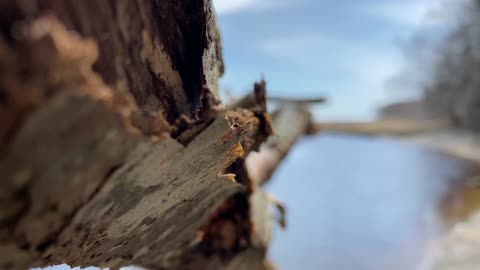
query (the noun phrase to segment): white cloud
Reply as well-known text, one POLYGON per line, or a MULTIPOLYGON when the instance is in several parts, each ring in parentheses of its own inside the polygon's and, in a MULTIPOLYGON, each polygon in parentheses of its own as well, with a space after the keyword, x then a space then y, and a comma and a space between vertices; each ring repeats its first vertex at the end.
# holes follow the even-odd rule
POLYGON ((214 0, 214 6, 218 14, 225 14, 240 11, 248 8, 255 4, 255 0, 214 0))
POLYGON ((327 108, 319 108, 322 118, 329 119, 369 119, 375 116, 376 107, 391 99, 385 89, 385 82, 404 67, 403 57, 395 47, 374 46, 366 41, 356 40, 335 36, 321 35, 317 33, 306 33, 292 36, 287 36, 261 41, 258 45, 258 49, 264 53, 278 60, 287 61, 293 70, 299 67, 328 77, 317 78, 324 83, 330 81, 327 74, 331 74, 336 77, 330 86, 328 95, 332 98, 327 108), (355 108, 356 115, 352 115, 352 108, 355 108))
POLYGON ((284 7, 289 6, 293 2, 290 0, 213 0, 214 7, 218 15, 225 15, 242 12, 251 11, 261 11, 284 7))
POLYGON ((445 0, 441 1, 437 0, 407 0, 403 1, 385 1, 374 6, 367 6, 367 14, 384 18, 394 23, 412 27, 425 27, 442 26, 451 22, 458 15, 455 9, 459 7, 463 1, 463 3, 469 2, 471 0, 445 0))
POLYGON ((361 40, 352 40, 339 37, 323 35, 312 33, 290 36, 286 36, 274 39, 263 40, 258 45, 258 49, 270 56, 279 59, 283 59, 295 64, 311 70, 317 70, 325 68, 334 69, 339 69, 349 73, 345 76, 356 75, 355 78, 360 78, 371 83, 377 82, 383 78, 389 76, 396 71, 403 63, 398 50, 394 47, 374 47, 370 44, 361 40))

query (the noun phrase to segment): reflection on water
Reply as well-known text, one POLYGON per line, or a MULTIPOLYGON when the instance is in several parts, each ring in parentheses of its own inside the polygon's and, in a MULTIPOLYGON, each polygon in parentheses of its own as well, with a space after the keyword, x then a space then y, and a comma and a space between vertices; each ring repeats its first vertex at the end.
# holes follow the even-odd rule
POLYGON ((443 228, 437 211, 437 207, 446 194, 450 185, 465 174, 469 168, 467 164, 449 157, 432 153, 409 144, 387 139, 359 137, 334 134, 323 134, 316 137, 304 139, 296 145, 267 188, 287 205, 288 226, 286 231, 276 231, 270 252, 272 259, 283 269, 370 270, 403 270, 414 269, 428 241, 437 235, 443 228))

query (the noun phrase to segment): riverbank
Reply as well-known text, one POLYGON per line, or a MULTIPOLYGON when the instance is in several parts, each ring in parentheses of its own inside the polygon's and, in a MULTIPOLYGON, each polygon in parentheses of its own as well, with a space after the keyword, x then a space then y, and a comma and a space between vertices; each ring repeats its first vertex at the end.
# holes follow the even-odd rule
MULTIPOLYGON (((446 217, 456 221, 441 238, 434 241, 424 260, 418 270, 471 270, 480 269, 480 188, 479 169, 477 169, 475 174, 466 179, 464 185, 459 187, 456 200, 452 200, 453 205, 451 207, 454 217, 450 216, 446 217)), ((430 149, 476 163, 480 165, 480 135, 465 131, 451 129, 416 135, 403 138, 408 141, 430 149)))
POLYGON ((480 164, 480 134, 475 134, 469 131, 454 129, 449 127, 447 122, 439 120, 415 120, 390 119, 386 120, 380 120, 368 122, 340 122, 318 123, 314 126, 314 132, 333 132, 362 135, 367 136, 383 136, 397 138, 401 140, 410 142, 432 150, 480 164))
POLYGON ((313 130, 315 133, 322 132, 333 132, 354 134, 370 136, 410 136, 420 134, 436 132, 436 131, 448 129, 448 122, 441 120, 421 120, 403 119, 397 118, 399 119, 383 119, 367 122, 321 122, 314 125, 313 130))
POLYGON ((472 133, 467 131, 450 129, 451 130, 439 130, 432 132, 407 136, 400 138, 425 147, 430 149, 448 154, 459 158, 468 160, 480 164, 480 135, 472 133))

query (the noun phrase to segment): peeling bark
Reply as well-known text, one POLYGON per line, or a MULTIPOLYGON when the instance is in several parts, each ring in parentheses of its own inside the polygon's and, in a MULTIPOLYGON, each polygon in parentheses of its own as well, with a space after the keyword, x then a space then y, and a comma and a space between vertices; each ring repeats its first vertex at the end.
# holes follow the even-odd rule
MULTIPOLYGON (((46 15, 54 18, 69 31, 89 41, 89 46, 77 45, 75 41, 65 41, 69 55, 75 55, 87 50, 95 50, 95 43, 99 49, 89 57, 82 55, 76 61, 94 61, 93 69, 115 93, 128 93, 132 95, 139 109, 138 115, 143 116, 145 122, 159 122, 158 118, 163 118, 175 128, 175 122, 183 116, 199 122, 214 118, 213 111, 216 105, 217 80, 223 71, 219 34, 216 26, 210 1, 127 1, 56 1, 26 0, 24 1, 3 1, 0 5, 0 28, 2 32, 1 46, 2 52, 2 73, 5 79, 10 75, 30 79, 30 85, 19 85, 27 91, 28 95, 22 94, 23 98, 12 92, 18 92, 17 85, 12 86, 11 80, 2 80, 3 104, 17 108, 16 103, 20 103, 31 110, 35 107, 33 103, 41 103, 38 99, 56 93, 47 86, 36 89, 39 83, 33 79, 44 77, 53 72, 58 72, 62 67, 44 68, 54 65, 55 61, 49 60, 56 55, 49 55, 42 40, 38 41, 39 32, 48 32, 51 27, 51 20, 44 20, 39 24, 38 19, 46 15)), ((8 114, 21 115, 8 109, 1 114, 1 119, 18 126, 19 121, 8 114)), ((78 66, 68 60, 75 60, 70 57, 62 63, 63 67, 78 66)), ((12 137, 12 127, 5 131, 2 126, 2 136, 12 137)))
POLYGON ((302 102, 300 103, 293 102, 291 103, 287 102, 286 104, 282 105, 280 109, 273 113, 273 120, 274 134, 265 144, 261 146, 259 153, 253 153, 246 158, 246 167, 252 180, 257 185, 262 185, 270 178, 275 170, 299 137, 309 132, 311 128, 311 115, 307 104, 302 102))
POLYGON ((64 263, 74 266, 96 266, 114 269, 131 264, 153 269, 244 269, 269 269, 265 256, 268 244, 269 210, 271 202, 252 179, 244 158, 257 149, 271 134, 270 118, 266 112, 265 82, 257 83, 253 93, 235 105, 222 110, 217 104, 217 82, 223 71, 220 40, 210 1, 126 1, 74 1, 24 0, 0 2, 0 174, 0 268, 9 270, 64 263))

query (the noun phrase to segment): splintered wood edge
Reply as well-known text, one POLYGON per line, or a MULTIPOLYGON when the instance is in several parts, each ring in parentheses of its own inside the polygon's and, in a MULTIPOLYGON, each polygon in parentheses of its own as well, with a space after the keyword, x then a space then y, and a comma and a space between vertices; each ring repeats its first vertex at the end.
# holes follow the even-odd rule
POLYGON ((137 157, 147 153, 142 159, 133 161, 133 165, 127 162, 105 185, 89 204, 81 209, 70 226, 60 235, 59 246, 72 241, 71 236, 76 235, 71 246, 87 252, 72 258, 64 248, 55 248, 45 256, 66 260, 72 265, 86 265, 91 264, 101 266, 118 267, 131 263, 142 266, 173 268, 180 258, 195 247, 190 245, 196 237, 197 229, 205 223, 213 212, 229 197, 244 190, 242 186, 219 177, 218 173, 238 157, 236 148, 241 136, 235 135, 228 141, 223 141, 224 135, 232 133, 222 114, 185 149, 175 141, 163 142, 138 149, 137 157), (96 233, 92 227, 107 229, 96 233))
MULTIPOLYGON (((1 263, 15 258, 17 266, 42 266, 64 263, 74 266, 95 266, 116 268, 132 264, 148 267, 176 268, 185 254, 195 249, 197 230, 208 221, 211 214, 227 199, 237 193, 244 192, 244 187, 221 176, 221 172, 232 162, 244 154, 238 146, 243 134, 232 129, 225 119, 225 112, 220 112, 214 122, 202 132, 186 147, 171 138, 155 142, 123 130, 120 117, 109 117, 110 112, 100 103, 87 97, 62 95, 52 100, 53 104, 37 111, 19 135, 17 150, 10 160, 1 163, 3 171, 20 172, 20 168, 31 171, 30 175, 35 175, 41 168, 43 176, 31 177, 23 184, 33 193, 29 195, 33 209, 27 208, 17 216, 14 236, 8 243, 2 243, 1 263), (45 162, 56 164, 77 164, 79 170, 64 171, 58 166, 48 166, 45 162), (27 241, 27 251, 22 242, 17 242, 16 235, 35 243, 43 234, 46 239, 36 246, 27 241), (34 149, 37 142, 32 135, 46 135, 42 148, 34 149), (51 196, 57 206, 52 210, 43 199, 51 196), (70 115, 75 121, 61 123, 61 115, 70 115), (88 127, 93 120, 95 127, 102 127, 100 133, 88 127), (61 126, 42 125, 49 121, 54 121, 61 126), (88 142, 97 146, 93 148, 85 147, 88 142), (7 170, 6 165, 12 165, 11 170, 7 170), (28 147, 32 151, 27 155, 28 147)), ((12 201, 12 205, 23 202, 12 201)))

